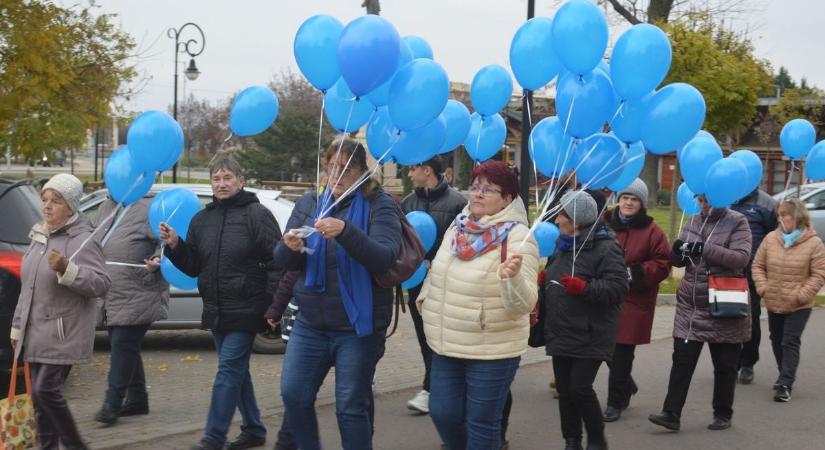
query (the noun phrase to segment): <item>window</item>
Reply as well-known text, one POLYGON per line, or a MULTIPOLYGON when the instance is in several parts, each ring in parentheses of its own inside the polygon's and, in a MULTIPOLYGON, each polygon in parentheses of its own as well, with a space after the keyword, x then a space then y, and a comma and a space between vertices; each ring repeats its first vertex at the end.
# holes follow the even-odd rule
POLYGON ((818 192, 805 199, 805 203, 809 210, 825 210, 825 189, 818 192))

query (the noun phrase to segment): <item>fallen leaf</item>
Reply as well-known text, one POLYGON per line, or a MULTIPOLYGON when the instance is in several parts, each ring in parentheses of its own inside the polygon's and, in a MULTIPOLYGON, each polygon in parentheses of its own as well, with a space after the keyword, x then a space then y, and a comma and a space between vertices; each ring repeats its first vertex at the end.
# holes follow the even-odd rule
POLYGON ((166 364, 162 364, 158 366, 158 370, 161 372, 165 372, 168 371, 168 365, 166 364))
POLYGON ((201 361, 201 359, 199 355, 189 355, 181 359, 182 362, 197 362, 201 361))

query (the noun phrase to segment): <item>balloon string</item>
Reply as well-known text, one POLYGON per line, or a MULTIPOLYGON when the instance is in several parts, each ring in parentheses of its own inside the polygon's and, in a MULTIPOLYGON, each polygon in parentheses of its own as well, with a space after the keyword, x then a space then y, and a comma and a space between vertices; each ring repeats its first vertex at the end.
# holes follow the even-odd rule
MULTIPOLYGON (((791 159, 791 164, 787 181, 783 192, 787 192, 790 186, 791 182, 793 178, 793 174, 796 168, 795 161, 791 159)), ((784 194, 783 199, 788 196, 786 195, 788 194, 784 194)))
MULTIPOLYGON (((608 123, 608 127, 612 129, 612 124, 616 117, 620 116, 620 114, 625 106, 626 102, 625 100, 622 100, 619 106, 614 114, 608 123)), ((620 117, 624 117, 622 113, 620 117)))
MULTIPOLYGON (((590 228, 587 234, 582 243, 586 242, 590 237, 597 226, 596 225, 603 216, 609 204, 610 203, 606 201, 599 213, 597 217, 597 222, 592 226, 590 228)), ((574 262, 575 259, 584 247, 584 245, 581 245, 577 252, 574 246, 574 262)), ((575 209, 575 203, 574 205, 574 211, 575 209)), ((613 197, 613 194, 610 195, 613 197)))
POLYGON ((106 244, 113 234, 115 230, 119 225, 125 216, 132 205, 131 204, 125 207, 117 218, 112 226, 107 233, 103 238, 101 242, 101 247, 105 247, 106 244))
POLYGON ((230 141, 233 136, 233 134, 234 133, 230 132, 229 136, 223 140, 219 148, 219 151, 222 151, 225 145, 230 141))
POLYGON ((318 147, 316 165, 316 181, 315 190, 316 194, 320 193, 321 186, 320 171, 320 165, 322 149, 323 115, 324 117, 325 103, 325 95, 322 95, 321 100, 321 109, 319 117, 318 142, 318 147))
MULTIPOLYGON (((336 171, 338 167, 338 161, 346 135, 354 108, 355 102, 353 101, 349 110, 346 122, 342 134, 341 133, 339 144, 333 159, 332 166, 329 170, 327 186, 336 186, 340 181, 346 169, 346 168, 342 171, 337 180, 333 183, 331 183, 332 179, 331 177, 336 171)), ((327 209, 329 198, 325 198, 321 210, 327 209)), ((316 217, 316 219, 320 219, 320 217, 316 217)))

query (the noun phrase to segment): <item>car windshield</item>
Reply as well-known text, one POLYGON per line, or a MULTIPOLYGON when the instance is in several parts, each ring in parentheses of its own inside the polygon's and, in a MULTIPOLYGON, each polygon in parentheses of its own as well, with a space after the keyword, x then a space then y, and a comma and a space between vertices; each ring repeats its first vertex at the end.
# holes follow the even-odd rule
POLYGON ((0 241, 12 244, 19 244, 24 245, 29 243, 29 231, 34 224, 42 219, 41 203, 36 189, 27 183, 16 184, 0 184, 0 211, 4 212, 0 217, 0 241))

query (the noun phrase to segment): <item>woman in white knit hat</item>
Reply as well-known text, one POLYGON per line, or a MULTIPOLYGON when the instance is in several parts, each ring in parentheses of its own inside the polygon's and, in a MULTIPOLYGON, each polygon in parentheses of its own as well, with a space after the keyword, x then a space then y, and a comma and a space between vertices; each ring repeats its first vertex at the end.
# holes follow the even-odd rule
POLYGON ((601 407, 592 385, 601 364, 612 357, 621 303, 628 290, 628 279, 622 250, 616 242, 612 233, 600 220, 597 204, 590 195, 582 191, 569 191, 561 197, 562 210, 555 219, 560 231, 556 252, 549 261, 541 289, 545 302, 545 338, 547 354, 553 358, 553 367, 558 391, 562 433, 566 450, 582 450, 582 423, 587 431, 587 450, 607 449, 601 407))
POLYGON ((30 234, 32 241, 23 259, 21 271, 22 284, 21 292, 14 315, 10 334, 16 357, 22 352, 31 367, 33 401, 36 406, 36 426, 38 445, 43 449, 79 449, 86 449, 60 389, 73 365, 91 363, 95 326, 95 298, 105 296, 111 283, 104 266, 105 260, 99 244, 90 238, 93 229, 88 219, 77 211, 82 192, 82 183, 74 176, 67 174, 57 174, 44 185, 41 194, 44 220, 34 225, 30 234))

